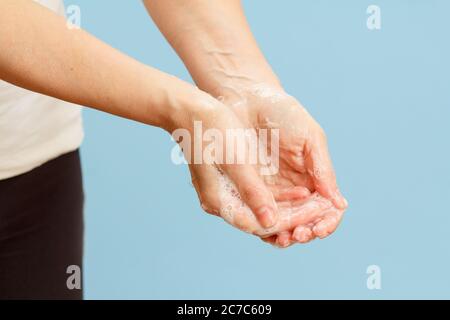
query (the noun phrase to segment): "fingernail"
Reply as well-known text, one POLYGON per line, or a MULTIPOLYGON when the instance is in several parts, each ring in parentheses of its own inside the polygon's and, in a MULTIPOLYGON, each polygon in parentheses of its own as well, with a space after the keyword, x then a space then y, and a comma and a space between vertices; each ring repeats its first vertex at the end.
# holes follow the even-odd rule
POLYGON ((281 248, 285 248, 289 246, 290 245, 290 241, 289 239, 285 239, 282 241, 281 242, 278 238, 277 242, 279 247, 281 248))
POLYGON ((347 208, 348 204, 347 200, 344 198, 339 189, 338 189, 334 198, 335 202, 339 209, 343 209, 347 208))
POLYGON ((347 202, 346 198, 342 198, 344 199, 344 203, 346 208, 348 207, 348 200, 347 202))
POLYGON ((258 215, 260 218, 262 227, 267 228, 269 228, 275 225, 276 222, 275 215, 272 209, 265 207, 264 207, 258 211, 258 215))
POLYGON ((283 242, 282 247, 285 248, 289 247, 290 246, 290 242, 291 241, 287 240, 283 242))
POLYGON ((304 228, 298 228, 294 231, 294 235, 295 240, 301 243, 305 243, 306 242, 310 239, 312 235, 312 231, 310 229, 304 228))
POLYGON ((326 229, 324 225, 319 223, 319 224, 314 227, 313 231, 315 235, 321 239, 324 239, 326 236, 326 229))
POLYGON ((293 234, 295 235, 293 236, 296 241, 301 243, 306 242, 307 238, 307 236, 303 233, 295 233, 297 234, 293 234))

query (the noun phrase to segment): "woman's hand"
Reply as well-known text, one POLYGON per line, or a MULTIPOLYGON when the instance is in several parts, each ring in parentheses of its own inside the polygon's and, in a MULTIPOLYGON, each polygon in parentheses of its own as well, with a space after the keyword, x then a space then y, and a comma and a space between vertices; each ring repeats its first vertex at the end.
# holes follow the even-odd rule
POLYGON ((317 193, 309 194, 309 191, 301 192, 302 187, 296 187, 297 196, 296 200, 278 201, 278 221, 273 227, 266 229, 260 227, 250 210, 237 195, 238 194, 232 182, 228 180, 226 176, 220 174, 219 179, 219 186, 224 191, 221 195, 221 201, 223 208, 220 214, 227 222, 245 232, 253 234, 262 238, 263 240, 279 247, 286 247, 292 244, 291 232, 296 242, 304 243, 308 242, 316 236, 325 237, 334 231, 342 217, 344 210, 336 209, 330 201, 324 198, 317 193))
MULTIPOLYGON (((277 223, 277 206, 270 191, 258 174, 255 166, 247 161, 240 163, 232 163, 224 161, 226 156, 227 148, 227 132, 238 132, 244 128, 243 124, 230 109, 209 95, 195 88, 195 95, 190 94, 189 98, 180 103, 179 112, 173 112, 170 120, 166 126, 166 128, 180 144, 189 165, 193 184, 198 194, 203 210, 218 216, 225 209, 221 196, 224 192, 219 183, 219 173, 227 176, 236 188, 242 200, 250 209, 262 228, 271 228, 277 223), (217 154, 208 156, 202 145, 207 133, 212 133, 225 143, 217 154), (196 131, 197 125, 201 125, 201 132, 196 131), (194 151, 199 151, 201 154, 194 155, 194 151), (200 143, 200 150, 195 149, 200 143)), ((177 96, 180 97, 180 91, 177 96)))
MULTIPOLYGON (((278 204, 282 201, 293 201, 307 188, 312 192, 316 191, 325 198, 330 199, 335 206, 341 210, 347 205, 337 189, 323 131, 298 102, 284 93, 280 87, 278 78, 273 71, 259 48, 246 20, 241 0, 222 0, 212 1, 206 0, 188 1, 154 1, 146 0, 145 4, 154 21, 182 59, 199 88, 215 97, 223 97, 226 104, 232 104, 236 114, 246 127, 259 128, 280 128, 280 171, 273 177, 265 177, 265 183, 272 191, 278 204), (255 87, 254 83, 266 83, 271 85, 255 87)), ((285 244, 291 239, 291 233, 283 233, 277 238, 279 242, 285 244)), ((317 224, 316 232, 311 230, 312 237, 317 234, 323 236, 327 233, 320 231, 322 224, 317 224)), ((265 240, 273 241, 273 237, 265 240)), ((299 235, 299 230, 293 236, 299 235)))
MULTIPOLYGON (((301 183, 296 180, 289 180, 297 175, 302 179, 302 174, 288 168, 283 161, 284 151, 282 152, 280 172, 272 177, 261 175, 261 165, 249 162, 249 158, 243 163, 225 163, 227 152, 234 151, 247 153, 250 149, 250 144, 255 142, 246 139, 245 149, 228 148, 231 142, 227 133, 254 129, 254 124, 246 121, 247 127, 239 119, 234 111, 202 91, 196 90, 194 95, 178 90, 177 98, 168 103, 172 105, 171 109, 180 111, 173 112, 170 120, 165 127, 168 131, 172 131, 174 139, 179 143, 189 164, 193 184, 197 192, 203 209, 207 212, 218 216, 242 231, 256 235, 280 247, 291 245, 292 239, 304 243, 309 241, 315 236, 325 237, 335 229, 342 216, 343 210, 336 209, 331 202, 317 193, 311 194, 315 190, 306 179, 301 183), (221 151, 212 154, 205 152, 203 141, 208 132, 213 132, 224 144, 220 147, 221 151), (198 146, 200 141, 200 155, 194 155, 198 146), (201 124, 201 132, 195 127, 201 124), (189 100, 182 98, 189 96, 189 100)), ((291 143, 291 141, 281 139, 282 143, 291 143)))
POLYGON ((276 236, 272 236, 266 240, 284 247, 293 241, 306 242, 318 237, 323 238, 329 235, 336 229, 347 206, 347 202, 339 191, 328 150, 326 138, 323 130, 298 101, 278 87, 261 84, 251 86, 237 87, 228 86, 223 92, 222 99, 246 125, 259 129, 279 129, 279 170, 277 174, 270 176, 261 176, 272 192, 279 208, 289 207, 298 210, 301 200, 305 198, 305 187, 310 193, 315 193, 329 200, 334 206, 335 210, 324 209, 319 215, 312 215, 310 220, 286 232, 281 232, 276 236))

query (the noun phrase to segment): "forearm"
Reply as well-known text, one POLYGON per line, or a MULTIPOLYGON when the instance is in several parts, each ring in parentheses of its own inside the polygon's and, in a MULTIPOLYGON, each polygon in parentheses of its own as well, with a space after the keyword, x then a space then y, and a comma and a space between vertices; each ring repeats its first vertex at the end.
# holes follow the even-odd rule
POLYGON ((171 125, 169 118, 186 101, 192 100, 197 90, 182 81, 144 65, 124 55, 81 30, 67 29, 65 20, 43 7, 27 0, 3 0, 0 5, 0 78, 21 87, 60 99, 89 107, 148 124, 167 128, 171 125))
POLYGON ((185 63, 197 85, 203 90, 217 96, 233 94, 234 87, 243 87, 257 83, 264 83, 276 87, 280 86, 279 81, 261 52, 246 21, 241 4, 239 0, 173 0, 169 1, 161 0, 143 0, 154 21, 185 63))

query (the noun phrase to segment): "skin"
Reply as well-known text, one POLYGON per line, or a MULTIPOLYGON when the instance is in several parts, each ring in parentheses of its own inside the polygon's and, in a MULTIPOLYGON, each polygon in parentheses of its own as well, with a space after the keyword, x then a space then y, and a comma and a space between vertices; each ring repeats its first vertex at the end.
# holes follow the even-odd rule
MULTIPOLYGON (((297 227, 280 233, 280 237, 276 239, 276 243, 283 247, 296 241, 303 243, 307 242, 317 237, 322 239, 332 233, 337 227, 347 206, 346 200, 340 203, 341 195, 337 187, 333 168, 327 150, 327 144, 325 134, 317 123, 297 100, 276 87, 258 84, 252 87, 238 90, 240 98, 236 103, 228 103, 242 121, 258 129, 278 129, 280 133, 279 162, 279 170, 277 174, 272 176, 262 176, 266 184, 271 190, 280 208, 287 204, 291 207, 297 209, 299 205, 297 201, 305 197, 305 189, 311 193, 315 192, 335 206, 335 212, 325 207, 319 219, 315 215, 311 215, 311 220, 305 222, 297 227)), ((323 200, 317 197, 318 201, 323 200)))
MULTIPOLYGON (((347 208, 347 202, 338 189, 334 172, 329 154, 324 131, 298 101, 286 94, 279 80, 264 57, 249 27, 239 0, 170 0, 144 0, 146 7, 155 22, 185 64, 199 88, 224 102, 238 117, 245 125, 256 128, 280 128, 280 172, 270 179, 262 177, 267 187, 271 190, 278 205, 280 216, 284 216, 283 209, 287 202, 291 208, 301 205, 297 201, 302 199, 306 188, 310 194, 317 193, 334 204, 335 212, 324 208, 321 220, 311 219, 295 227, 263 239, 267 242, 284 247, 296 242, 304 243, 316 237, 322 238, 335 230, 341 220, 343 211, 347 208), (269 88, 269 94, 259 94, 255 88, 269 88)), ((202 171, 195 174, 197 192, 213 200, 205 206, 208 212, 216 213, 221 210, 215 206, 217 195, 214 185, 213 172, 202 171)))
POLYGON ((306 243, 312 240, 316 237, 323 239, 333 233, 342 217, 344 210, 336 209, 331 202, 317 193, 311 194, 308 189, 300 187, 296 187, 296 198, 283 201, 278 201, 279 214, 279 218, 275 226, 268 229, 262 228, 258 223, 248 207, 242 201, 236 194, 236 190, 232 183, 225 176, 221 176, 219 180, 220 188, 226 191, 221 193, 221 199, 224 209, 220 212, 220 216, 226 221, 244 232, 250 233, 260 237, 265 241, 282 248, 287 247, 292 244, 290 236, 292 234, 296 241, 302 243, 306 243))
MULTIPOLYGON (((73 103, 87 106, 122 117, 159 127, 171 132, 178 128, 184 128, 192 132, 193 121, 202 121, 204 129, 214 128, 222 132, 226 129, 243 127, 242 123, 230 109, 206 93, 187 83, 172 76, 142 64, 121 53, 83 31, 67 28, 65 19, 32 1, 24 0, 1 0, 0 6, 0 74, 1 79, 23 88, 73 103)), ((270 191, 257 174, 253 166, 246 164, 240 165, 223 165, 218 168, 226 173, 235 184, 263 227, 270 227, 276 223, 276 206, 270 191)), ((217 168, 211 165, 197 165, 190 168, 201 176, 203 172, 217 168)))
POLYGON ((187 46, 175 35, 171 36, 163 31, 174 46, 180 45, 179 51, 202 91, 176 78, 140 63, 124 55, 81 30, 67 29, 65 20, 32 1, 22 0, 3 0, 0 5, 0 78, 18 86, 50 96, 162 128, 169 132, 183 127, 193 133, 193 121, 201 121, 204 129, 213 128, 220 131, 247 127, 264 128, 276 124, 277 128, 284 129, 289 127, 288 119, 294 118, 307 136, 288 130, 281 135, 281 170, 277 177, 262 180, 254 166, 249 164, 235 165, 190 165, 191 174, 203 208, 211 213, 220 214, 224 205, 217 182, 217 170, 229 177, 246 208, 246 213, 235 211, 235 218, 227 220, 238 228, 257 235, 274 244, 285 247, 293 241, 306 242, 316 236, 322 237, 335 230, 345 204, 330 181, 334 178, 331 167, 326 165, 327 153, 313 152, 313 145, 320 151, 326 150, 316 134, 321 132, 301 107, 295 112, 292 102, 287 106, 272 104, 271 97, 263 96, 268 101, 252 101, 253 90, 251 84, 264 82, 277 90, 281 88, 251 36, 237 1, 211 1, 154 1, 146 3, 152 13, 151 4, 160 4, 159 8, 173 9, 174 26, 183 21, 179 31, 189 26, 193 31, 211 33, 206 38, 197 33, 198 47, 187 46), (228 24, 235 20, 236 24, 230 24, 242 31, 242 52, 232 51, 230 47, 220 45, 230 41, 228 24), (336 208, 324 207, 317 213, 317 204, 323 199, 310 195, 316 191, 331 200, 336 208), (304 157, 304 169, 292 164, 292 153, 296 151, 307 152, 294 158, 304 157), (219 18, 221 13, 224 17, 211 25, 211 17, 219 18), (229 107, 215 99, 205 91, 228 103, 229 107), (257 119, 269 119, 263 123, 257 119))

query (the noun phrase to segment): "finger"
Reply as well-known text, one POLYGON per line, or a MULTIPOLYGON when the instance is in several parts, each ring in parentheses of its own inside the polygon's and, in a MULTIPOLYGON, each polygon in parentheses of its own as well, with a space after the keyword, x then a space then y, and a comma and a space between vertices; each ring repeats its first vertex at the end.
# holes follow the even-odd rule
POLYGON ((285 232, 281 232, 277 235, 277 239, 276 242, 278 246, 282 248, 286 248, 291 245, 291 233, 287 231, 283 231, 285 232))
POLYGON ((290 243, 287 247, 281 247, 278 243, 277 241, 278 237, 277 235, 274 235, 268 238, 261 238, 261 240, 275 247, 276 248, 283 249, 288 247, 294 243, 291 240, 290 243))
POLYGON ((248 233, 253 234, 257 233, 257 232, 260 227, 255 219, 255 217, 248 211, 243 208, 236 208, 235 212, 233 214, 232 225, 242 231, 248 233))
POLYGON ((327 237, 333 233, 337 228, 341 221, 343 216, 343 211, 335 208, 331 208, 326 214, 322 220, 314 226, 313 231, 315 235, 321 239, 323 239, 327 237))
POLYGON ((269 228, 276 224, 277 220, 277 208, 272 194, 258 175, 254 167, 247 165, 227 165, 221 167, 224 171, 234 183, 242 199, 252 211, 263 228, 269 228))
POLYGON ((277 246, 276 242, 277 238, 276 234, 268 237, 261 237, 260 239, 264 242, 268 243, 274 246, 277 246))
POLYGON ((290 230, 300 225, 306 225, 313 224, 324 216, 325 212, 329 210, 333 206, 330 201, 315 193, 306 202, 296 203, 279 203, 279 207, 280 217, 278 225, 277 231, 281 231, 290 230))
POLYGON ((281 247, 280 247, 277 241, 278 237, 277 235, 272 235, 272 236, 264 238, 262 238, 260 239, 266 243, 270 244, 276 248, 283 248, 281 247))
POLYGON ((320 136, 310 141, 305 150, 305 165, 314 182, 315 188, 320 194, 331 201, 336 208, 344 210, 348 205, 346 199, 341 194, 337 186, 335 173, 331 161, 325 136, 322 133, 320 136))
POLYGON ((310 228, 306 226, 299 226, 295 228, 293 234, 293 239, 300 243, 307 243, 314 239, 315 237, 315 235, 311 229, 312 228, 310 228))

